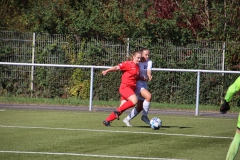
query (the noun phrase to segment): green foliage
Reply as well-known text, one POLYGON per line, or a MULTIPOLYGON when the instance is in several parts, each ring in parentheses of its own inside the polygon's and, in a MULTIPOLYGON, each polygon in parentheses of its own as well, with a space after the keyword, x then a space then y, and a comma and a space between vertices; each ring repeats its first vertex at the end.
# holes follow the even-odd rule
POLYGON ((239 13, 240 1, 228 1, 210 0, 200 1, 196 0, 190 1, 175 1, 159 0, 151 1, 147 0, 129 1, 101 0, 97 1, 91 0, 76 1, 70 0, 59 0, 51 1, 47 0, 39 1, 27 0, 29 1, 12 0, 0 2, 1 9, 0 12, 0 28, 24 31, 55 33, 74 33, 80 35, 85 38, 93 37, 108 37, 116 39, 131 38, 163 38, 170 39, 178 43, 187 43, 193 40, 239 40, 240 27, 238 19, 240 12, 239 13))
POLYGON ((26 11, 27 10, 29 6, 27 3, 33 3, 33 1, 31 0, 27 1, 15 0, 10 0, 6 1, 2 0, 0 2, 1 9, 0 7, 0 20, 1 18, 0 24, 0 28, 6 29, 17 30, 29 30, 25 28, 27 23, 27 19, 24 16, 24 11, 26 11))
MULTIPOLYGON (((7 66, 1 65, 0 68, 0 95, 4 95, 15 96, 15 95, 22 96, 29 94, 29 87, 30 83, 29 78, 30 78, 28 73, 26 72, 21 72, 21 71, 26 69, 26 67, 20 66, 22 67, 11 66, 7 66)), ((13 55, 13 49, 9 46, 2 42, 0 42, 0 60, 4 62, 7 61, 8 61, 9 57, 12 57, 13 55)))
MULTIPOLYGON (((89 99, 90 81, 90 76, 88 68, 87 70, 80 68, 74 68, 72 71, 72 72, 68 88, 70 88, 69 91, 69 95, 75 97, 83 99, 89 99)), ((72 52, 68 53, 68 56, 70 56, 69 62, 70 61, 72 65, 87 65, 86 60, 85 58, 86 54, 84 51, 86 43, 86 39, 82 39, 81 43, 81 47, 79 53, 75 54, 77 52, 72 52)), ((69 41, 68 48, 66 49, 70 50, 69 49, 73 51, 75 50, 75 46, 74 41, 71 41, 70 43, 69 41)))
POLYGON ((99 59, 104 60, 106 60, 106 51, 102 45, 98 42, 94 40, 90 42, 90 44, 89 49, 85 52, 84 57, 84 61, 83 65, 84 64, 100 66, 102 65, 102 61, 99 61, 99 59))
POLYGON ((101 8, 101 3, 99 2, 95 3, 95 2, 91 0, 92 1, 84 1, 76 3, 72 11, 72 14, 70 14, 69 19, 71 22, 69 25, 71 29, 71 33, 72 32, 76 33, 85 37, 93 36, 97 31, 100 35, 101 33, 102 26, 101 26, 95 22, 101 20, 100 14, 101 15, 99 8, 100 10, 101 8))
POLYGON ((86 100, 90 98, 90 80, 85 80, 82 82, 82 86, 80 88, 80 93, 79 91, 80 97, 81 99, 86 100))
MULTIPOLYGON (((65 76, 66 78, 69 74, 68 70, 66 68, 46 67, 36 67, 34 73, 34 91, 35 91, 34 95, 37 97, 44 97, 48 98, 59 97, 66 95, 65 86, 64 82, 61 83, 62 79, 63 81, 65 76)), ((48 57, 52 57, 59 58, 62 62, 64 65, 65 61, 65 53, 60 47, 55 44, 52 44, 43 49, 38 51, 36 55, 35 63, 45 63, 48 58, 48 57)))
POLYGON ((71 13, 71 6, 72 4, 68 1, 60 0, 56 0, 58 1, 34 1, 28 4, 30 5, 30 6, 23 16, 28 20, 26 27, 35 32, 44 32, 42 31, 49 33, 68 33, 69 29, 68 26, 70 22, 69 17, 71 13))
POLYGON ((79 98, 84 100, 89 99, 90 89, 90 79, 89 70, 86 70, 79 68, 75 69, 73 69, 69 85, 68 87, 70 88, 69 91, 69 96, 71 96, 79 98))
POLYGON ((231 70, 240 70, 240 45, 238 43, 234 42, 228 42, 227 44, 226 59, 226 64, 228 69, 231 70))
POLYGON ((94 78, 94 100, 98 100, 111 101, 113 100, 118 101, 120 97, 119 93, 119 89, 121 77, 121 73, 120 72, 116 72, 108 73, 107 75, 103 76, 101 72, 103 70, 96 70, 94 78))

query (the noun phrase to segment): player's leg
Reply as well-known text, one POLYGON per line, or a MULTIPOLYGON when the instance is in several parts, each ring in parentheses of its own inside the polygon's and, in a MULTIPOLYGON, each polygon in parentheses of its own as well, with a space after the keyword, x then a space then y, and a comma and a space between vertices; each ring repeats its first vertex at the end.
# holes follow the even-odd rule
POLYGON ((137 97, 134 92, 135 90, 135 88, 124 87, 120 87, 119 91, 120 91, 121 96, 121 100, 125 99, 127 101, 121 102, 121 105, 107 117, 105 121, 103 121, 103 123, 105 126, 109 126, 108 124, 114 120, 117 119, 119 120, 119 116, 126 110, 132 107, 136 104, 138 100, 137 97))
POLYGON ((240 114, 238 117, 238 123, 236 132, 234 137, 229 148, 227 155, 226 160, 233 160, 236 155, 238 152, 240 141, 240 114))
POLYGON ((142 110, 142 105, 144 98, 140 96, 140 92, 143 87, 141 84, 137 84, 136 88, 135 93, 138 99, 137 106, 138 107, 133 108, 129 114, 126 118, 124 118, 123 122, 128 126, 133 126, 130 124, 130 120, 137 116, 142 110))
POLYGON ((137 97, 133 91, 132 90, 132 94, 128 97, 126 102, 121 105, 117 110, 118 112, 122 113, 126 110, 132 107, 134 107, 138 100, 137 97))
POLYGON ((127 100, 123 99, 123 97, 121 97, 121 101, 119 107, 123 105, 127 100))
MULTIPOLYGON (((103 121, 103 124, 106 126, 111 126, 110 123, 111 122, 116 119, 116 111, 114 111, 105 119, 107 120, 103 121)), ((121 106, 128 100, 125 100, 122 96, 121 99, 120 106, 121 106)))
POLYGON ((125 118, 124 118, 123 122, 128 126, 133 126, 130 124, 130 120, 137 116, 142 110, 142 108, 143 100, 138 100, 137 105, 136 107, 132 109, 128 116, 125 118))
POLYGON ((143 101, 143 106, 142 115, 141 119, 147 124, 150 124, 150 121, 148 117, 149 107, 150 109, 151 97, 152 99, 151 94, 147 89, 144 88, 140 90, 142 91, 140 92, 142 97, 146 100, 143 101))
POLYGON ((240 141, 240 131, 238 128, 235 134, 234 139, 232 141, 227 154, 226 160, 233 160, 236 155, 238 152, 239 145, 240 141))

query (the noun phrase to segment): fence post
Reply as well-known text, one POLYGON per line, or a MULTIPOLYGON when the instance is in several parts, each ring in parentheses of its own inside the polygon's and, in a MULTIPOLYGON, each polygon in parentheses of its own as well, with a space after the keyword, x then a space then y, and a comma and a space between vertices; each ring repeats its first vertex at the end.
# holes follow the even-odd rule
POLYGON ((198 116, 199 114, 199 95, 200 81, 200 71, 198 71, 197 74, 197 85, 196 98, 196 104, 195 115, 198 116))
MULTIPOLYGON (((222 71, 226 70, 225 69, 225 58, 226 44, 227 43, 223 42, 222 49, 223 50, 222 53, 222 71)), ((222 75, 222 84, 221 97, 224 97, 224 88, 225 76, 223 72, 222 75)), ((221 99, 221 103, 224 103, 222 101, 221 99)))
POLYGON ((90 92, 89 105, 89 111, 92 111, 92 106, 93 92, 93 85, 94 77, 93 79, 94 75, 94 69, 95 68, 91 67, 91 76, 90 80, 91 78, 90 83, 90 92))
POLYGON ((129 56, 129 50, 130 50, 129 46, 130 46, 129 42, 129 38, 127 38, 127 56, 129 56))
MULTIPOLYGON (((35 64, 34 63, 34 61, 35 57, 34 59, 35 55, 35 43, 36 35, 37 34, 33 33, 33 41, 32 45, 33 43, 32 50, 32 64, 35 64)), ((34 73, 34 66, 32 65, 31 70, 31 98, 33 95, 33 89, 34 85, 33 87, 34 73)))
MULTIPOLYGON (((222 50, 223 48, 222 57, 222 71, 226 70, 225 69, 225 51, 226 45, 224 41, 222 48, 223 46, 222 50)), ((221 74, 224 75, 224 73, 221 74)))

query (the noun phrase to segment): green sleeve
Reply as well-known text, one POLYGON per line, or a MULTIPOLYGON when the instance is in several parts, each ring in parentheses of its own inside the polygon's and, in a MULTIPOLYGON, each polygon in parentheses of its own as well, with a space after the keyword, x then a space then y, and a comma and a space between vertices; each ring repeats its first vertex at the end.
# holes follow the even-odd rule
POLYGON ((239 76, 232 85, 230 85, 228 89, 226 94, 225 99, 227 102, 230 102, 233 96, 236 92, 240 91, 240 76, 239 76))

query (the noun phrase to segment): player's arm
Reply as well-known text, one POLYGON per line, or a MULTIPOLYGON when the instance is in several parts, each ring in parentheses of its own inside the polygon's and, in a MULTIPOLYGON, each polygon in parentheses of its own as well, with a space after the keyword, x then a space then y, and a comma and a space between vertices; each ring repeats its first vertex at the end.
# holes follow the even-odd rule
POLYGON ((152 68, 152 61, 150 59, 148 62, 147 73, 148 77, 148 81, 151 81, 152 79, 152 70, 151 72, 152 68))
POLYGON ((102 71, 102 74, 105 75, 109 72, 119 71, 117 70, 119 70, 119 66, 115 66, 113 67, 112 67, 106 70, 102 71))
POLYGON ((145 77, 141 77, 139 76, 138 75, 137 80, 146 81, 148 80, 148 78, 144 76, 145 77))
POLYGON ((152 75, 151 72, 152 74, 151 70, 147 70, 148 80, 151 81, 152 79, 152 75))
POLYGON ((230 85, 227 91, 226 95, 224 99, 224 101, 221 106, 220 108, 220 112, 223 114, 227 113, 227 112, 230 108, 229 103, 231 100, 234 94, 240 90, 240 76, 239 76, 232 85, 230 85))
POLYGON ((229 102, 230 102, 233 96, 236 92, 240 91, 240 75, 231 86, 230 84, 230 86, 227 91, 225 98, 226 101, 229 102))

